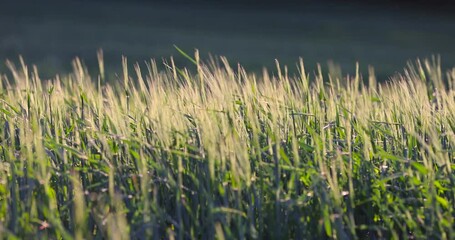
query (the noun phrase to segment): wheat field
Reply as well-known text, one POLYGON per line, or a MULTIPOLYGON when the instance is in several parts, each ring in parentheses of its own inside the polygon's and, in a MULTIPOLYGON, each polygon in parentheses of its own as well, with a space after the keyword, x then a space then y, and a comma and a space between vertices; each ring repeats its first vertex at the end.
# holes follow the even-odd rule
POLYGON ((74 72, 40 80, 38 68, 27 66, 23 60, 18 64, 7 62, 10 72, 0 76, 0 238, 5 239, 442 239, 454 239, 455 167, 454 149, 455 139, 455 68, 444 72, 437 59, 418 61, 386 83, 377 83, 372 68, 368 76, 329 77, 319 69, 314 74, 305 70, 303 60, 298 63, 299 75, 288 74, 288 68, 277 63, 276 74, 252 74, 240 67, 232 68, 225 57, 203 63, 196 53, 194 58, 187 56, 194 64, 196 71, 181 69, 171 60, 165 63, 166 69, 160 71, 154 60, 141 67, 123 60, 123 71, 117 79, 106 79, 102 57, 99 53, 99 74, 91 77, 79 58, 73 62, 74 72))

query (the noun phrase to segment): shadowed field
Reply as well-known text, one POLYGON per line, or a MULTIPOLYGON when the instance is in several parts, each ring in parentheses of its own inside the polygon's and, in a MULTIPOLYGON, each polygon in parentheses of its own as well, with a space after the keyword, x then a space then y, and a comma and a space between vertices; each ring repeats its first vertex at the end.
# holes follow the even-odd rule
POLYGON ((275 64, 274 59, 279 59, 281 63, 290 65, 290 71, 296 71, 294 63, 302 56, 309 69, 315 69, 318 61, 325 68, 328 61, 339 64, 346 73, 354 74, 356 61, 361 62, 361 70, 365 73, 368 65, 375 66, 378 78, 382 80, 405 67, 407 61, 438 54, 442 56, 443 70, 455 64, 455 32, 451 30, 455 25, 455 18, 446 13, 440 14, 419 9, 408 9, 377 5, 373 6, 353 4, 301 4, 294 8, 287 7, 261 8, 202 3, 194 4, 175 4, 136 2, 49 1, 45 4, 30 1, 14 2, 4 3, 0 10, 0 58, 16 59, 19 54, 23 54, 27 62, 38 64, 43 75, 49 77, 61 70, 71 71, 70 62, 76 55, 83 58, 91 70, 96 68, 96 51, 100 48, 104 49, 106 66, 117 73, 121 71, 120 61, 122 53, 129 56, 130 61, 142 61, 174 55, 178 65, 184 66, 188 64, 174 49, 173 43, 188 52, 200 49, 202 59, 207 59, 208 53, 226 56, 234 63, 239 62, 251 71, 261 71, 263 65, 272 70, 275 64))

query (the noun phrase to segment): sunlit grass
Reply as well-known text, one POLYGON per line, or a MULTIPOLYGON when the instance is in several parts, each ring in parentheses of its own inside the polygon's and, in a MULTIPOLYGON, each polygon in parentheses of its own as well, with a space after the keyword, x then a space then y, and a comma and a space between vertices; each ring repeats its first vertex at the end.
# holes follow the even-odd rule
POLYGON ((277 65, 276 76, 250 74, 241 68, 232 69, 224 58, 219 63, 203 64, 196 53, 194 61, 197 71, 193 74, 169 62, 165 71, 160 71, 154 62, 148 63, 146 71, 123 61, 124 69, 121 79, 108 81, 100 55, 100 75, 91 78, 79 60, 74 61, 74 73, 49 80, 40 79, 37 68, 30 69, 22 62, 19 68, 8 62, 12 78, 2 74, 0 88, 0 238, 34 239, 173 239, 322 239, 326 238, 349 239, 451 239, 455 237, 454 230, 455 177, 453 147, 455 143, 455 69, 446 73, 442 72, 437 61, 418 62, 385 84, 378 84, 373 74, 363 78, 359 75, 345 79, 327 77, 319 71, 314 76, 305 71, 303 61, 298 64, 300 76, 288 76, 287 68, 277 65))

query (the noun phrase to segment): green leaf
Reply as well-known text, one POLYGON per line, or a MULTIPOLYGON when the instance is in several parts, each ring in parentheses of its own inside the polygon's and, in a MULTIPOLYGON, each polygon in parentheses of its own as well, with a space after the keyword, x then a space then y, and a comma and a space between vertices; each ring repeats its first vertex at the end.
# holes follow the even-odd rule
POLYGON ((130 154, 134 157, 132 158, 139 159, 141 158, 139 153, 138 152, 131 149, 130 150, 130 154))
POLYGON ((429 171, 424 165, 417 162, 412 162, 411 165, 419 172, 423 175, 426 175, 429 171))
POLYGON ((381 99, 378 97, 371 97, 371 101, 374 102, 381 102, 381 99))
POLYGON ((0 111, 7 115, 7 116, 11 116, 12 115, 11 112, 7 111, 6 109, 0 108, 0 111))
POLYGON ((332 235, 332 229, 331 225, 330 218, 327 207, 326 210, 324 212, 324 226, 327 236, 331 237, 332 235))
POLYGON ((382 158, 384 159, 388 159, 394 161, 401 161, 405 160, 400 156, 397 156, 389 153, 381 149, 381 150, 378 151, 378 155, 382 158))
POLYGON ((446 201, 446 199, 442 197, 436 196, 436 200, 445 208, 447 209, 449 207, 449 203, 447 199, 446 201))
POLYGON ((197 64, 196 60, 191 57, 187 54, 181 49, 175 45, 174 44, 174 48, 183 56, 189 60, 194 64, 197 65, 197 64))
POLYGON ((280 156, 285 162, 286 163, 289 165, 292 165, 290 160, 286 154, 284 150, 285 149, 280 148, 279 150, 279 154, 280 156))
POLYGON ((216 213, 220 212, 223 213, 236 214, 241 216, 245 218, 247 218, 247 215, 242 211, 236 209, 224 207, 217 207, 212 209, 212 213, 216 213))

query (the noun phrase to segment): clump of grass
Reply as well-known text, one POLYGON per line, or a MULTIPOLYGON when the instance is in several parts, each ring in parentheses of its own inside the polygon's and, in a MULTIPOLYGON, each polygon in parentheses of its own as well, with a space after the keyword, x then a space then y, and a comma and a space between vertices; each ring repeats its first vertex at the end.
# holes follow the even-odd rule
POLYGON ((251 74, 240 68, 232 69, 223 57, 218 64, 204 64, 196 57, 197 72, 193 74, 170 63, 166 71, 160 72, 154 62, 147 64, 146 74, 137 64, 131 72, 125 58, 123 79, 109 82, 105 79, 104 66, 100 61, 100 76, 92 80, 79 60, 74 61, 74 73, 49 80, 40 80, 37 68, 29 69, 22 60, 20 69, 8 62, 13 78, 2 76, 0 87, 0 238, 21 239, 164 239, 290 239, 423 239, 451 239, 455 237, 454 228, 455 179, 454 175, 455 69, 443 74, 435 61, 418 62, 386 84, 378 84, 372 74, 366 84, 359 75, 346 79, 324 78, 321 72, 312 77, 306 72, 302 61, 298 64, 300 75, 291 76, 277 64, 277 76, 251 74))

